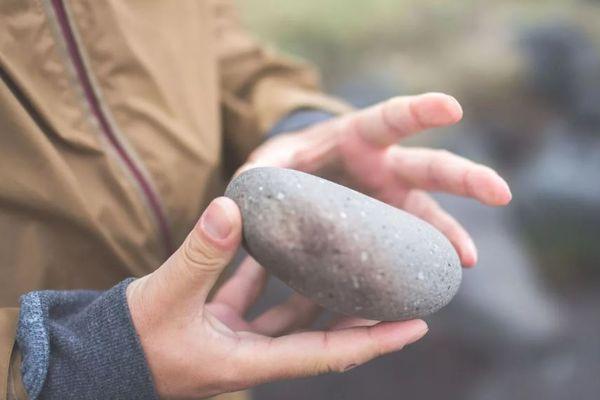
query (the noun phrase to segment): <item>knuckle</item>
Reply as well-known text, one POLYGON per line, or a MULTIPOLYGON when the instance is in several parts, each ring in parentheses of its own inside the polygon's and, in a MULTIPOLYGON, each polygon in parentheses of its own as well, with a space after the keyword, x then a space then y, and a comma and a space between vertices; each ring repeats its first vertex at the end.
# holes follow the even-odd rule
POLYGON ((410 102, 409 98, 401 96, 397 96, 390 98, 385 101, 381 104, 381 108, 387 112, 392 112, 392 113, 398 110, 402 109, 402 107, 406 106, 408 102, 410 102))
POLYGON ((472 181, 473 173, 472 169, 464 173, 462 177, 462 187, 463 191, 467 196, 472 197, 476 197, 476 191, 472 181))
POLYGON ((197 234, 194 232, 184 243, 181 249, 184 262, 192 271, 205 272, 216 272, 220 270, 226 262, 222 254, 222 253, 209 244, 194 236, 197 234))
POLYGON ((427 126, 422 119, 422 118, 417 109, 417 105, 413 99, 409 99, 407 103, 407 112, 411 119, 412 125, 412 131, 416 132, 424 130, 427 126))
POLYGON ((309 367, 305 369, 305 376, 317 376, 325 374, 336 373, 340 373, 342 368, 342 364, 336 361, 321 359, 313 364, 309 367))
POLYGON ((343 119, 340 123, 342 129, 340 130, 354 133, 352 134, 365 135, 361 127, 361 116, 357 114, 353 114, 343 119))
POLYGON ((383 104, 380 109, 380 117, 384 125, 392 134, 396 135, 400 135, 403 133, 402 130, 394 120, 393 115, 393 109, 397 103, 394 99, 390 99, 383 104))

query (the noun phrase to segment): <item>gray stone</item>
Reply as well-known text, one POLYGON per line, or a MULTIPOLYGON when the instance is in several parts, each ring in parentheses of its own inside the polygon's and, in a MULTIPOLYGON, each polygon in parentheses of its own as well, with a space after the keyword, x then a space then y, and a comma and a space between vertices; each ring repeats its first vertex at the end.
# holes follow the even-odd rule
POLYGON ((445 306, 458 291, 462 274, 458 256, 449 241, 433 227, 412 215, 345 187, 305 173, 280 168, 255 168, 242 173, 230 183, 225 194, 236 202, 242 213, 244 246, 253 257, 272 273, 298 292, 312 299, 326 308, 343 314, 384 321, 412 319, 430 314, 445 306))

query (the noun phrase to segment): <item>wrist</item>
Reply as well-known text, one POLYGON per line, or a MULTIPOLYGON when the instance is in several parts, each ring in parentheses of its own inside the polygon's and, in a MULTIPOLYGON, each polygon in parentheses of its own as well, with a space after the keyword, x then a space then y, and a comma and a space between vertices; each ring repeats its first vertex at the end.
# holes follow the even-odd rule
POLYGON ((257 165, 272 166, 295 169, 311 173, 325 174, 325 176, 336 176, 332 171, 339 171, 340 125, 341 119, 330 114, 312 111, 308 111, 290 116, 292 122, 282 122, 277 130, 273 130, 270 135, 272 138, 257 148, 250 156, 247 164, 242 170, 253 164, 257 165), (312 126, 308 119, 311 115, 317 117, 312 119, 312 126), (282 126, 291 130, 286 132, 281 131, 282 126))
POLYGON ((299 109, 289 113, 279 120, 269 131, 266 136, 267 140, 273 138, 281 134, 292 132, 296 132, 319 123, 324 122, 336 117, 336 115, 326 111, 315 109, 299 109))

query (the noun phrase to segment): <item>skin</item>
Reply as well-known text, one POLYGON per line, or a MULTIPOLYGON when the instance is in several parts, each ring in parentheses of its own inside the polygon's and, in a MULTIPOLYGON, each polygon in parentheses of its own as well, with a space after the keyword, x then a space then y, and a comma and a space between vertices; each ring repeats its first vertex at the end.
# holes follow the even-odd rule
MULTIPOLYGON (((310 326, 321 310, 316 304, 297 294, 250 321, 245 318, 246 312, 261 294, 267 279, 266 271, 251 258, 246 259, 232 278, 225 282, 209 302, 207 298, 218 277, 230 261, 240 245, 242 223, 239 209, 229 198, 218 198, 211 203, 182 246, 155 272, 131 283, 126 292, 133 322, 142 344, 159 394, 164 398, 196 398, 243 389, 274 380, 311 376, 329 372, 343 372, 384 354, 396 351, 424 336, 428 328, 423 320, 383 323, 341 316, 325 331, 298 331, 310 326)), ((280 166, 326 176, 411 213, 427 221, 444 233, 455 247, 464 266, 473 266, 477 260, 477 252, 472 240, 459 223, 438 205, 428 192, 439 191, 469 197, 491 206, 507 205, 511 199, 510 187, 491 169, 445 151, 399 146, 398 141, 424 130, 456 124, 462 117, 462 110, 455 98, 442 94, 432 93, 418 96, 394 98, 385 102, 311 127, 305 130, 280 136, 267 142, 255 150, 242 170, 260 165, 280 166)))

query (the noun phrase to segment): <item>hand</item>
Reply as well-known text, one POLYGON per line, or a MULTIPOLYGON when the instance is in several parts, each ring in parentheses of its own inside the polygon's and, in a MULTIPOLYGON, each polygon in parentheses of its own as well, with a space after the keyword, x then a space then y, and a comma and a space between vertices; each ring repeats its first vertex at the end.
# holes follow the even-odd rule
POLYGON ((462 110, 458 102, 452 97, 442 94, 431 93, 418 96, 393 98, 383 103, 339 117, 298 132, 283 135, 268 141, 254 152, 243 169, 258 165, 268 165, 295 169, 328 177, 422 218, 444 233, 456 249, 464 266, 473 266, 477 260, 477 252, 474 243, 463 227, 437 204, 427 191, 439 191, 473 198, 492 206, 506 205, 511 199, 510 189, 504 180, 493 170, 443 150, 398 146, 398 142, 402 139, 427 129, 455 124, 462 119, 462 110))
POLYGON ((218 198, 211 203, 181 247, 155 272, 131 283, 127 290, 127 299, 133 323, 142 345, 159 395, 164 398, 197 398, 243 389, 274 380, 309 376, 334 371, 345 371, 378 356, 398 350, 422 337, 427 331, 427 325, 421 320, 383 323, 346 318, 339 321, 327 331, 312 331, 280 335, 308 325, 318 312, 313 303, 299 295, 293 295, 288 301, 269 310, 253 321, 245 321, 244 314, 259 295, 266 280, 266 272, 250 257, 240 267, 234 276, 222 286, 210 303, 206 299, 218 277, 235 253, 241 241, 241 215, 235 203, 228 198, 218 198))

